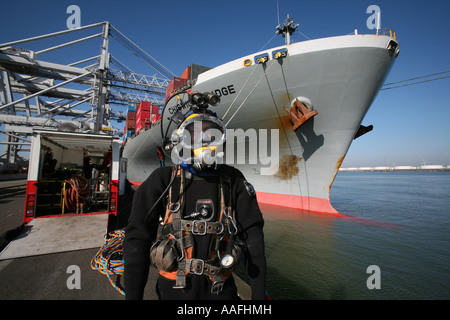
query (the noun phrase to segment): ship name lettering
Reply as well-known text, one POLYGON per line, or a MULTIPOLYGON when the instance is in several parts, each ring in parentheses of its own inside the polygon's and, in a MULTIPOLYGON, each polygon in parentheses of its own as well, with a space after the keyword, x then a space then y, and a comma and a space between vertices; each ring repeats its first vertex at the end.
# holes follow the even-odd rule
MULTIPOLYGON (((169 106, 168 110, 171 115, 173 115, 178 109, 178 105, 170 107, 169 106)), ((183 106, 182 109, 184 109, 188 107, 188 105, 187 104, 183 106)))
POLYGON ((218 95, 219 97, 228 95, 235 94, 236 92, 234 86, 235 85, 228 85, 228 86, 220 88, 221 89, 216 89, 210 92, 213 92, 211 93, 218 95))

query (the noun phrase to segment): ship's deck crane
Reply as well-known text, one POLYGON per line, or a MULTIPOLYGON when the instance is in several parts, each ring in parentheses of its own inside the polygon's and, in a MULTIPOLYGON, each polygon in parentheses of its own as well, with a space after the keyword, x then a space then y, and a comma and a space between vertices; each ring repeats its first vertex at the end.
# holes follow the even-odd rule
POLYGON ((136 104, 142 101, 150 101, 154 104, 164 104, 165 90, 174 74, 119 31, 108 22, 101 22, 74 29, 66 30, 20 40, 0 44, 0 124, 5 124, 0 133, 5 136, 5 141, 0 143, 6 146, 0 158, 5 167, 14 168, 20 161, 19 151, 28 151, 29 139, 25 138, 32 133, 33 128, 53 130, 72 130, 80 132, 93 133, 115 134, 116 131, 111 122, 126 120, 126 111, 122 111, 124 105, 136 104), (157 72, 152 76, 135 73, 110 52, 112 38, 157 72), (86 57, 74 62, 59 62, 74 55, 76 45, 83 43, 92 50, 91 42, 100 39, 100 54, 86 57), (67 47, 72 51, 68 54, 60 52, 67 51, 67 47), (111 69, 112 64, 119 69, 111 69))

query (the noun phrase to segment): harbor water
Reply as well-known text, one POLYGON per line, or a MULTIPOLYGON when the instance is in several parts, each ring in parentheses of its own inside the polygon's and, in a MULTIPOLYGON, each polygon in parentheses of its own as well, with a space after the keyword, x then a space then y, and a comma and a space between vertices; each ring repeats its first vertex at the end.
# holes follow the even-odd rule
POLYGON ((363 299, 367 300, 398 299, 415 300, 450 299, 450 172, 416 172, 340 172, 335 179, 331 194, 332 204, 344 217, 306 213, 280 207, 261 205, 265 220, 265 236, 267 264, 267 287, 272 299, 363 299))

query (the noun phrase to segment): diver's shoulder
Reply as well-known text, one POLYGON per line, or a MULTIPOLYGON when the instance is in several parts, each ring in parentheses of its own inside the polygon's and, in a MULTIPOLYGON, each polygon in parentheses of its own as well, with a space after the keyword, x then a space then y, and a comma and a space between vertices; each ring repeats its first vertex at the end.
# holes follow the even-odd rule
POLYGON ((235 177, 239 177, 245 179, 244 175, 243 174, 240 170, 235 167, 228 165, 225 164, 221 166, 221 174, 235 177))
POLYGON ((142 184, 143 185, 154 184, 160 181, 165 181, 170 178, 171 174, 172 174, 173 168, 172 166, 165 166, 163 167, 159 167, 152 171, 150 175, 146 178, 142 184))

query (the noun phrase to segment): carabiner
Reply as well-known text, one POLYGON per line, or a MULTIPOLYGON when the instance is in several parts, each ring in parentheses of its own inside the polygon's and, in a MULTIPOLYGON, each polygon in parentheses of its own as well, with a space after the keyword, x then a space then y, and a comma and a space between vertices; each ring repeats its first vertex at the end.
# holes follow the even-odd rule
POLYGON ((231 235, 236 235, 238 231, 238 229, 236 224, 232 216, 230 215, 228 207, 226 209, 225 207, 224 213, 228 220, 228 230, 231 235), (233 233, 230 229, 230 220, 231 222, 232 227, 233 225, 234 231, 233 233))

